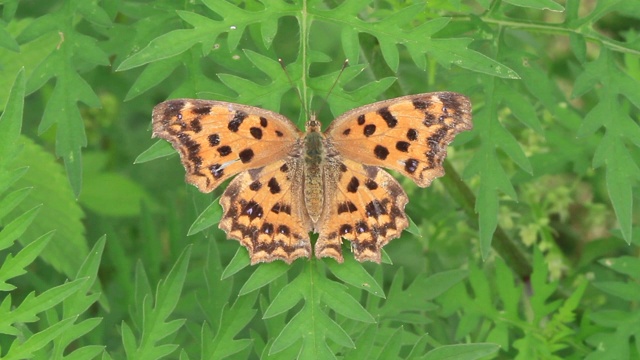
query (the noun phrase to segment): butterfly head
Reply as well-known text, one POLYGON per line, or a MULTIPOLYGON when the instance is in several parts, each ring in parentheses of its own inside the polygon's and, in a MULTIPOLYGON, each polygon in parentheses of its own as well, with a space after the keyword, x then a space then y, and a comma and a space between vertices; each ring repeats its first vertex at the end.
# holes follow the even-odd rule
POLYGON ((322 126, 321 122, 320 122, 316 120, 316 116, 313 112, 310 117, 310 119, 306 124, 305 129, 307 133, 314 132, 321 132, 321 126, 322 126))

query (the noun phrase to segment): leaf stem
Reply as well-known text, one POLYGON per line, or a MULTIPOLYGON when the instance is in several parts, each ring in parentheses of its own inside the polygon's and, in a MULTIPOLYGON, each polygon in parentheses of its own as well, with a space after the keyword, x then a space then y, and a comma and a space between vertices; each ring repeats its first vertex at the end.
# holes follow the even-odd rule
MULTIPOLYGON (((505 261, 514 272, 522 279, 528 278, 532 272, 532 267, 529 260, 525 254, 498 224, 493 237, 492 247, 505 261)), ((439 179, 450 194, 462 208, 465 213, 476 228, 479 226, 474 208, 476 199, 471 190, 461 179, 459 174, 449 162, 445 160, 443 165, 447 175, 439 179)))

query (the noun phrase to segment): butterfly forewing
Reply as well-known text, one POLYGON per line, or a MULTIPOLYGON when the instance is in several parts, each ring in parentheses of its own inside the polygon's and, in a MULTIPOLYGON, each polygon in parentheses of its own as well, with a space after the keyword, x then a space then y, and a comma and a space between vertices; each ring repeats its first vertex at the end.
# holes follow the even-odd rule
POLYGON ((164 102, 156 106, 153 111, 153 135, 169 141, 179 153, 183 164, 187 172, 186 179, 204 192, 210 192, 226 179, 240 172, 261 167, 278 160, 283 159, 290 153, 299 140, 301 133, 293 123, 282 115, 260 108, 225 102, 190 99, 177 99, 164 102))
POLYGON ((465 96, 451 92, 436 92, 406 96, 379 102, 357 108, 338 117, 325 132, 328 140, 342 156, 362 163, 396 170, 409 177, 418 185, 424 187, 428 186, 433 179, 444 174, 442 163, 446 155, 446 148, 457 133, 471 129, 471 104, 465 96))

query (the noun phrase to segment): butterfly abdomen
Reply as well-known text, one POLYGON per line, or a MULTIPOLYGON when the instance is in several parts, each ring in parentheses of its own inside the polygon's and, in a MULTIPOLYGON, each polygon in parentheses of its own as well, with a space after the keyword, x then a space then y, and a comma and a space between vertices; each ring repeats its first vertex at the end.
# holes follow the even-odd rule
POLYGON ((315 224, 318 220, 322 212, 324 200, 323 191, 323 169, 324 155, 323 135, 317 131, 309 131, 304 140, 305 145, 304 178, 304 195, 305 205, 309 216, 315 224))

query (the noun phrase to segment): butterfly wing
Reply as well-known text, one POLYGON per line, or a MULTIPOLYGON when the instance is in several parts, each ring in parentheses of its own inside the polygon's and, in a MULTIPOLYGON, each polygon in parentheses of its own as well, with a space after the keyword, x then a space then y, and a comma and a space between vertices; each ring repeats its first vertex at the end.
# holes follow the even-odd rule
POLYGON ((219 199, 224 212, 218 226, 226 232, 228 237, 237 240, 248 249, 252 263, 280 259, 290 263, 298 257, 309 257, 311 252, 309 239, 310 221, 303 208, 301 183, 302 169, 300 132, 294 124, 282 115, 259 108, 226 102, 187 99, 165 101, 153 109, 153 134, 170 142, 179 153, 186 172, 186 181, 195 185, 203 192, 210 192, 228 178, 238 173, 219 199))
POLYGON ((232 180, 220 199, 224 211, 220 223, 220 228, 226 232, 229 238, 237 239, 248 249, 252 264, 259 262, 268 262, 279 259, 289 263, 299 257, 310 257, 311 247, 308 233, 311 229, 310 220, 303 207, 301 181, 303 164, 301 158, 292 156, 286 159, 274 162, 262 168, 254 169, 242 173, 232 180))
POLYGON ((416 184, 422 187, 428 186, 434 178, 444 175, 442 164, 446 155, 446 148, 458 132, 472 129, 471 114, 471 105, 467 97, 453 92, 434 92, 401 97, 375 103, 351 110, 337 118, 325 132, 328 140, 344 157, 364 164, 378 166, 396 170, 412 179, 416 184))
POLYGON ((280 159, 284 159, 291 151, 302 134, 292 122, 280 114, 259 108, 226 102, 190 99, 175 99, 158 104, 153 110, 153 136, 162 138, 170 142, 179 153, 183 164, 187 172, 186 181, 196 186, 203 192, 210 192, 228 178, 240 172, 261 167, 280 159))
POLYGON ((320 234, 315 246, 316 257, 332 257, 341 263, 343 259, 341 248, 342 238, 349 239, 355 258, 359 261, 369 261, 380 262, 381 255, 380 249, 392 239, 398 237, 409 224, 403 209, 409 200, 403 189, 391 175, 377 167, 365 165, 343 157, 333 169, 324 173, 330 176, 325 175, 325 191, 326 201, 324 216, 316 227, 320 234))

